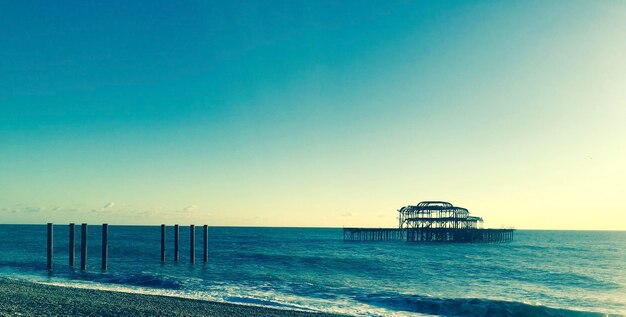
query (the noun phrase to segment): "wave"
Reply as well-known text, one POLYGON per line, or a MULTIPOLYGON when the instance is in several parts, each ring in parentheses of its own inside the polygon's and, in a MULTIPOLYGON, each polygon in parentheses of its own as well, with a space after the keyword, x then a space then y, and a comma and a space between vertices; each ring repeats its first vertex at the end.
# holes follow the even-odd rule
POLYGON ((189 289, 181 282, 147 273, 132 275, 80 274, 82 278, 76 278, 60 282, 43 282, 52 285, 86 288, 188 298, 276 308, 376 316, 402 316, 407 312, 423 315, 484 317, 535 316, 558 317, 583 317, 618 316, 622 315, 549 307, 518 302, 475 298, 442 298, 420 295, 401 294, 393 292, 382 292, 370 294, 361 294, 355 290, 343 289, 342 295, 323 296, 328 290, 310 285, 289 285, 289 291, 255 292, 248 287, 243 287, 248 291, 243 291, 234 285, 223 285, 215 288, 210 292, 195 288, 189 289), (93 282, 86 284, 71 282, 78 280, 93 282), (293 295, 300 297, 300 300, 293 302, 293 295), (312 303, 326 303, 322 307, 312 303), (120 286, 105 286, 113 284, 120 286))
POLYGON ((226 302, 240 304, 268 307, 278 308, 285 309, 293 309, 303 311, 312 311, 314 310, 306 309, 299 306, 284 304, 279 302, 268 300, 259 299, 248 297, 230 296, 226 296, 222 298, 226 302))
POLYGON ((48 278, 66 280, 84 281, 107 284, 114 284, 134 286, 164 289, 178 290, 184 288, 179 280, 158 274, 143 272, 139 274, 120 274, 100 273, 79 271, 74 269, 69 269, 52 272, 45 271, 45 264, 43 265, 32 263, 21 263, 5 261, 0 261, 0 275, 7 278, 13 277, 39 281, 48 278))
POLYGON ((84 280, 99 283, 107 283, 125 285, 154 288, 176 290, 182 289, 183 285, 177 280, 154 274, 145 273, 139 274, 126 274, 120 275, 89 273, 75 273, 77 274, 72 274, 71 279, 76 280, 84 280))
POLYGON ((120 284, 136 286, 157 288, 162 289, 181 289, 182 285, 177 281, 161 277, 155 275, 145 274, 138 275, 131 275, 109 276, 104 276, 99 278, 96 282, 120 284))
POLYGON ((355 271, 362 272, 366 271, 379 273, 387 267, 391 259, 386 259, 387 263, 381 259, 366 257, 367 256, 359 257, 347 256, 343 257, 333 256, 298 255, 290 254, 272 254, 256 252, 254 253, 249 252, 244 254, 243 252, 229 255, 239 261, 257 263, 265 265, 274 265, 283 268, 289 268, 300 269, 304 267, 312 270, 318 267, 322 269, 332 267, 333 269, 345 271, 355 271))
POLYGON ((16 261, 0 260, 0 268, 7 269, 12 269, 16 271, 44 271, 46 268, 46 263, 43 261, 34 262, 36 261, 16 261))
POLYGON ((538 305, 533 305, 520 302, 493 300, 474 298, 453 298, 449 299, 415 295, 398 294, 388 293, 375 293, 377 294, 359 295, 356 296, 356 300, 366 304, 391 310, 411 312, 431 315, 448 316, 495 317, 522 316, 571 317, 590 317, 613 316, 622 316, 620 315, 609 315, 597 312, 581 311, 566 309, 554 308, 538 305))

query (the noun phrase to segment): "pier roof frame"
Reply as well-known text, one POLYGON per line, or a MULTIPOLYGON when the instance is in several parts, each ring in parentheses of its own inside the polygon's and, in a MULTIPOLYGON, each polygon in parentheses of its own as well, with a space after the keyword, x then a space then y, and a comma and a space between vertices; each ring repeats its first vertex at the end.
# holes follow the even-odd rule
POLYGON ((469 210, 463 207, 455 206, 448 202, 440 201, 423 201, 415 205, 411 205, 403 207, 398 210, 399 212, 420 211, 449 211, 464 212, 469 214, 469 210))
POLYGON ((415 205, 410 205, 403 207, 398 210, 399 214, 399 228, 420 227, 427 227, 431 228, 440 227, 468 228, 472 227, 476 227, 484 221, 481 217, 471 216, 469 210, 465 208, 452 205, 451 203, 443 201, 423 201, 415 205))

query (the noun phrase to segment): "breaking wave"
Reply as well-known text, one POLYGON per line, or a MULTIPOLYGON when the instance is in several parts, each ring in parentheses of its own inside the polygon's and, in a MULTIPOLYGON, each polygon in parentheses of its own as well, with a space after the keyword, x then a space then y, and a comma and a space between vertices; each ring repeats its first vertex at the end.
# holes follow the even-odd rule
POLYGON ((387 309, 432 315, 447 316, 495 317, 522 316, 570 317, 590 317, 613 316, 622 316, 620 315, 611 315, 595 312, 583 311, 555 308, 538 305, 534 305, 518 302, 503 301, 474 298, 455 298, 449 299, 415 295, 410 295, 387 293, 378 293, 355 297, 360 302, 387 309))

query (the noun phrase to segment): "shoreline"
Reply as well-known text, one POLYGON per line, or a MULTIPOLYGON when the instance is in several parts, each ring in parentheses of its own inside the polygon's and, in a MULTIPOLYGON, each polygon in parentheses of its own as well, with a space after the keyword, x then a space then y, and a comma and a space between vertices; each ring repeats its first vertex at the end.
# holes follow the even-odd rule
POLYGON ((104 290, 58 286, 33 282, 0 278, 0 316, 135 316, 222 316, 257 316, 261 317, 270 316, 280 317, 284 316, 307 317, 348 317, 346 315, 273 308, 249 305, 226 303, 150 294, 129 293, 104 290))

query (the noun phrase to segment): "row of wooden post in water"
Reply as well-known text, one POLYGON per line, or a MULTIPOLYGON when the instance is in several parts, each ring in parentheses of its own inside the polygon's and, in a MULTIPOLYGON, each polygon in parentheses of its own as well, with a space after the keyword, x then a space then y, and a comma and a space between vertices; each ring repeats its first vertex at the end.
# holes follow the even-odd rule
MULTIPOLYGON (((47 223, 47 270, 53 270, 54 238, 53 223, 47 223)), ((108 224, 102 224, 102 238, 101 269, 106 272, 108 265, 108 224)), ((80 269, 84 271, 87 269, 87 229, 88 225, 85 223, 81 223, 81 254, 80 269)), ((74 268, 75 258, 75 223, 69 223, 69 266, 74 268)), ((195 225, 190 225, 190 263, 195 263, 195 225)), ((160 256, 161 262, 165 262, 166 246, 166 224, 161 224, 161 249, 160 256)), ((203 225, 203 263, 208 262, 208 225, 203 225)), ((179 224, 174 224, 174 261, 179 261, 179 224)))

